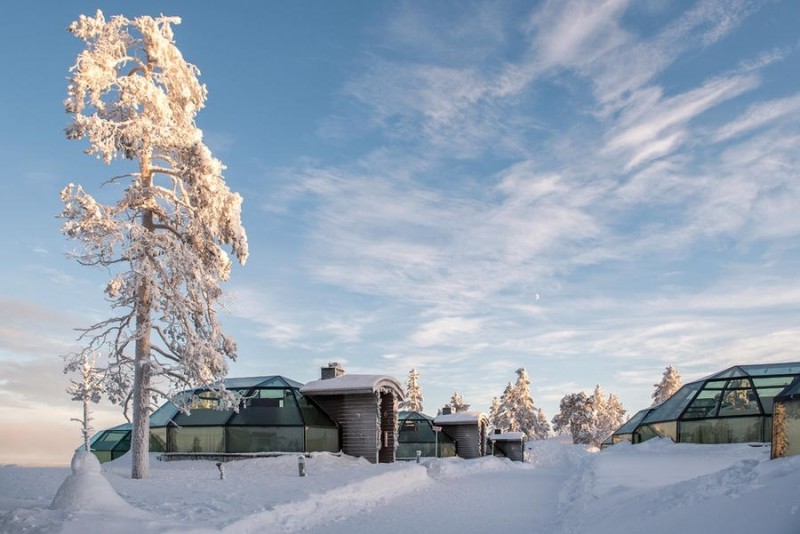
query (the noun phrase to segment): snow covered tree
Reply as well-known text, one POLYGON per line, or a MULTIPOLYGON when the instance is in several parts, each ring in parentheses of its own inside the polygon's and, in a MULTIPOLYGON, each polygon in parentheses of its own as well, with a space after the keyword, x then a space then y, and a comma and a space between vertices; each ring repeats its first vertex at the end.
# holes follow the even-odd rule
POLYGON ((94 431, 91 425, 92 418, 91 414, 90 403, 97 403, 101 400, 102 382, 102 375, 95 365, 98 355, 83 351, 78 359, 72 359, 65 367, 64 372, 78 372, 79 380, 71 379, 67 392, 72 400, 81 401, 82 405, 82 418, 73 418, 72 421, 78 422, 81 426, 81 434, 83 438, 85 450, 90 452, 90 439, 94 431))
POLYGON ((601 387, 597 385, 592 396, 592 405, 595 422, 595 426, 592 438, 592 444, 599 447, 601 443, 625 422, 625 415, 626 411, 618 397, 612 394, 605 397, 601 387))
MULTIPOLYGON (((235 403, 234 396, 219 384, 227 372, 227 360, 236 358, 236 343, 222 332, 215 313, 222 292, 219 283, 229 278, 232 262, 223 246, 228 246, 242 265, 248 256, 247 238, 241 223, 241 197, 227 188, 222 175, 224 167, 203 143, 201 130, 195 124, 195 115, 205 104, 207 89, 198 80, 199 69, 184 60, 174 42, 172 26, 181 23, 178 17, 105 18, 99 10, 94 17, 81 16, 68 30, 86 44, 71 70, 65 107, 72 119, 65 132, 70 140, 88 139, 88 152, 110 165, 115 159, 124 171, 105 183, 125 187, 115 204, 101 204, 79 185, 70 184, 60 193, 64 203, 62 232, 80 243, 74 255, 80 264, 101 267, 112 276, 104 291, 115 314, 82 330, 83 351, 108 353, 103 393, 112 401, 132 408, 132 479, 148 476, 149 418, 153 403, 160 398, 181 399, 175 393, 200 387, 213 388, 223 406, 235 403)), ((181 407, 186 410, 191 399, 185 399, 181 407)))
POLYGON ((469 411, 470 405, 465 403, 460 393, 454 392, 450 400, 450 405, 453 412, 455 413, 469 411))
POLYGON ((419 383, 419 374, 416 369, 412 369, 406 382, 406 399, 400 403, 399 408, 403 410, 419 412, 423 412, 423 402, 424 398, 419 383))
POLYGON ((671 365, 666 367, 661 380, 658 384, 654 384, 655 389, 652 395, 653 401, 652 406, 657 406, 669 398, 681 387, 682 383, 681 376, 675 367, 671 365))
POLYGON ((623 423, 625 411, 619 399, 613 393, 606 398, 601 387, 597 385, 592 395, 582 392, 569 394, 562 398, 560 404, 560 412, 552 420, 555 432, 561 432, 568 429, 573 439, 573 443, 580 444, 589 444, 599 447, 601 443, 623 423))
POLYGON ((500 421, 500 408, 501 406, 498 397, 494 396, 492 400, 489 412, 489 422, 492 427, 496 429, 500 429, 501 431, 505 428, 497 423, 501 422, 500 421))
POLYGON ((550 434, 550 426, 541 409, 535 406, 530 393, 530 380, 527 372, 523 367, 516 371, 518 377, 515 384, 508 383, 496 407, 493 404, 490 420, 493 426, 502 430, 512 432, 524 432, 529 439, 543 439, 550 434))

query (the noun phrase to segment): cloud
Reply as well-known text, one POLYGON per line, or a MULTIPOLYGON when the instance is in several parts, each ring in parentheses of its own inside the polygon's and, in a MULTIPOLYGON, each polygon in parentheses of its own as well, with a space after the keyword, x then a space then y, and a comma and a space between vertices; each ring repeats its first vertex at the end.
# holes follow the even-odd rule
POLYGON ((411 342, 422 347, 445 344, 450 345, 460 345, 464 343, 464 338, 471 338, 473 334, 480 332, 485 320, 478 318, 450 317, 443 317, 421 325, 419 329, 411 335, 411 342))
POLYGON ((800 94, 796 94, 789 97, 754 103, 740 116, 725 125, 716 132, 714 140, 718 142, 727 140, 733 137, 739 136, 756 129, 770 126, 779 121, 788 122, 795 122, 800 114, 800 94))

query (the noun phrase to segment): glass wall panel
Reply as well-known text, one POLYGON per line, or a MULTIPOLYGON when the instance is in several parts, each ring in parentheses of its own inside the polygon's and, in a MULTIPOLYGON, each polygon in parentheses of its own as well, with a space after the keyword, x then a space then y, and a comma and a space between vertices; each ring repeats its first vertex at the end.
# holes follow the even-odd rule
POLYGON ((683 419, 697 419, 716 416, 719 402, 722 392, 720 383, 720 389, 710 388, 704 388, 689 405, 683 415, 683 419))
POLYGON ((718 418, 695 421, 685 421, 681 423, 680 442, 687 443, 714 444, 719 443, 734 443, 757 442, 761 441, 763 417, 738 417, 736 418, 718 418))
POLYGON ((228 427, 226 431, 228 452, 303 452, 303 427, 249 427, 228 427))
POLYGON ((190 415, 183 413, 179 413, 174 416, 174 422, 179 426, 207 426, 224 425, 230 418, 234 410, 228 410, 206 409, 199 408, 197 409, 192 409, 190 415))
POLYGON ((167 439, 167 427, 163 427, 159 428, 150 428, 150 452, 167 452, 167 447, 166 443, 167 439))
POLYGON ((127 439, 127 443, 130 444, 130 430, 109 430, 104 432, 96 439, 90 445, 93 450, 98 451, 113 451, 119 444, 127 439))
POLYGON ((435 434, 432 428, 431 423, 426 420, 416 420, 406 419, 399 422, 398 439, 399 443, 416 442, 433 443, 435 440, 435 434))
POLYGON ((684 385, 671 397, 643 418, 643 423, 672 420, 677 419, 702 386, 701 381, 684 385))
POLYGON ((339 432, 337 428, 333 427, 319 427, 311 426, 306 428, 306 452, 338 452, 341 448, 339 444, 339 432))
POLYGON ((167 443, 168 447, 168 452, 225 452, 224 433, 224 427, 169 427, 167 430, 168 439, 167 443))
POLYGON ((657 437, 667 437, 677 442, 677 424, 674 420, 673 421, 665 422, 646 424, 641 425, 634 434, 633 437, 634 442, 639 443, 657 437))
POLYGON ((253 425, 257 426, 276 425, 302 425, 303 423, 298 407, 291 389, 256 389, 244 400, 244 406, 230 420, 229 425, 253 425))
POLYGON ((722 395, 718 415, 721 416, 727 416, 760 414, 761 410, 757 401, 755 391, 751 388, 749 379, 738 379, 730 381, 722 395))
POLYGON ((764 387, 756 389, 758 395, 765 413, 769 414, 773 413, 774 397, 782 392, 785 386, 779 386, 775 387, 764 387))
POLYGON ((321 427, 336 427, 335 423, 329 418, 327 414, 311 402, 301 394, 295 390, 295 394, 298 405, 300 409, 301 415, 305 425, 321 427))

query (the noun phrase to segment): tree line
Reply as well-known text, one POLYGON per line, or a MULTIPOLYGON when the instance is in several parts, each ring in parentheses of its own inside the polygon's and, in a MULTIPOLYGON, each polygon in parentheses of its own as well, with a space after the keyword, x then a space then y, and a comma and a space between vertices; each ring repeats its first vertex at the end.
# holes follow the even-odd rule
MULTIPOLYGON (((531 380, 525 368, 518 368, 516 372, 517 378, 513 385, 510 381, 500 397, 493 397, 489 411, 489 420, 492 427, 503 432, 523 432, 529 440, 544 439, 554 434, 567 434, 571 436, 573 443, 598 446, 625 422, 626 410, 618 397, 612 393, 607 394, 598 383, 592 392, 581 391, 567 394, 560 401, 558 413, 549 422, 541 408, 536 406, 531 394, 531 380)), ((660 381, 654 385, 652 396, 654 407, 662 403, 681 387, 681 377, 676 368, 671 365, 666 368, 660 381)), ((406 399, 400 403, 400 410, 423 412, 423 397, 417 369, 412 369, 406 382, 406 399)), ((467 412, 470 408, 459 392, 454 392, 447 406, 453 412, 467 412)))

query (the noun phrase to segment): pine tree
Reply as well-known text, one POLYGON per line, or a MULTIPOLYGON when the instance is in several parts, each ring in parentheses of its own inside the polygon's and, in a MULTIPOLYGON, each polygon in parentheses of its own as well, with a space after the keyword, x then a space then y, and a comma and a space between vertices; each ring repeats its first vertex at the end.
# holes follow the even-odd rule
POLYGON ((72 68, 65 107, 73 120, 66 129, 68 139, 89 139, 88 152, 109 164, 116 159, 130 160, 127 173, 110 178, 109 183, 126 185, 117 204, 102 205, 79 185, 70 184, 60 193, 64 203, 62 232, 79 241, 81 249, 74 254, 79 263, 103 268, 112 274, 105 292, 116 314, 83 330, 84 352, 101 352, 109 354, 104 387, 110 401, 132 407, 132 478, 145 478, 149 470, 149 417, 154 400, 199 387, 214 389, 223 405, 233 405, 237 400, 218 383, 227 374, 227 358, 236 359, 236 343, 222 332, 216 317, 216 305, 222 294, 220 282, 229 279, 232 262, 222 246, 230 246, 234 256, 243 264, 248 256, 247 239, 241 224, 241 197, 228 189, 222 177, 223 165, 209 153, 194 117, 204 105, 208 90, 197 81, 198 69, 185 61, 174 42, 172 26, 180 23, 179 17, 113 17, 107 21, 99 10, 94 17, 81 16, 68 30, 87 44, 72 68))
POLYGON ((516 371, 518 377, 516 383, 513 388, 514 416, 516 431, 523 432, 530 439, 544 439, 550 434, 550 427, 546 419, 540 409, 535 406, 530 393, 530 380, 526 370, 521 368, 516 371))
POLYGON ((454 413, 469 411, 470 405, 465 403, 460 393, 454 392, 451 398, 450 403, 451 408, 454 413))
POLYGON ((523 367, 516 371, 518 379, 514 385, 509 382, 499 400, 495 396, 490 413, 490 420, 494 428, 509 432, 524 432, 529 439, 544 439, 550 434, 550 426, 541 409, 535 406, 530 393, 530 380, 527 372, 523 367))
POLYGON ((102 375, 96 367, 97 355, 83 352, 79 359, 70 361, 65 367, 64 372, 79 372, 79 380, 70 379, 70 386, 66 389, 72 400, 81 401, 82 405, 82 418, 73 418, 72 421, 78 422, 81 426, 81 432, 86 452, 90 451, 90 439, 94 431, 91 425, 93 418, 91 414, 90 403, 97 403, 101 400, 102 375))
POLYGON ((412 369, 406 382, 406 399, 399 404, 399 408, 402 410, 419 412, 423 412, 423 402, 424 398, 419 383, 419 374, 416 369, 412 369))
POLYGON ((671 365, 666 367, 661 380, 658 384, 654 384, 655 390, 652 395, 653 401, 652 406, 656 406, 662 403, 674 394, 681 387, 682 381, 681 376, 675 367, 671 365))

